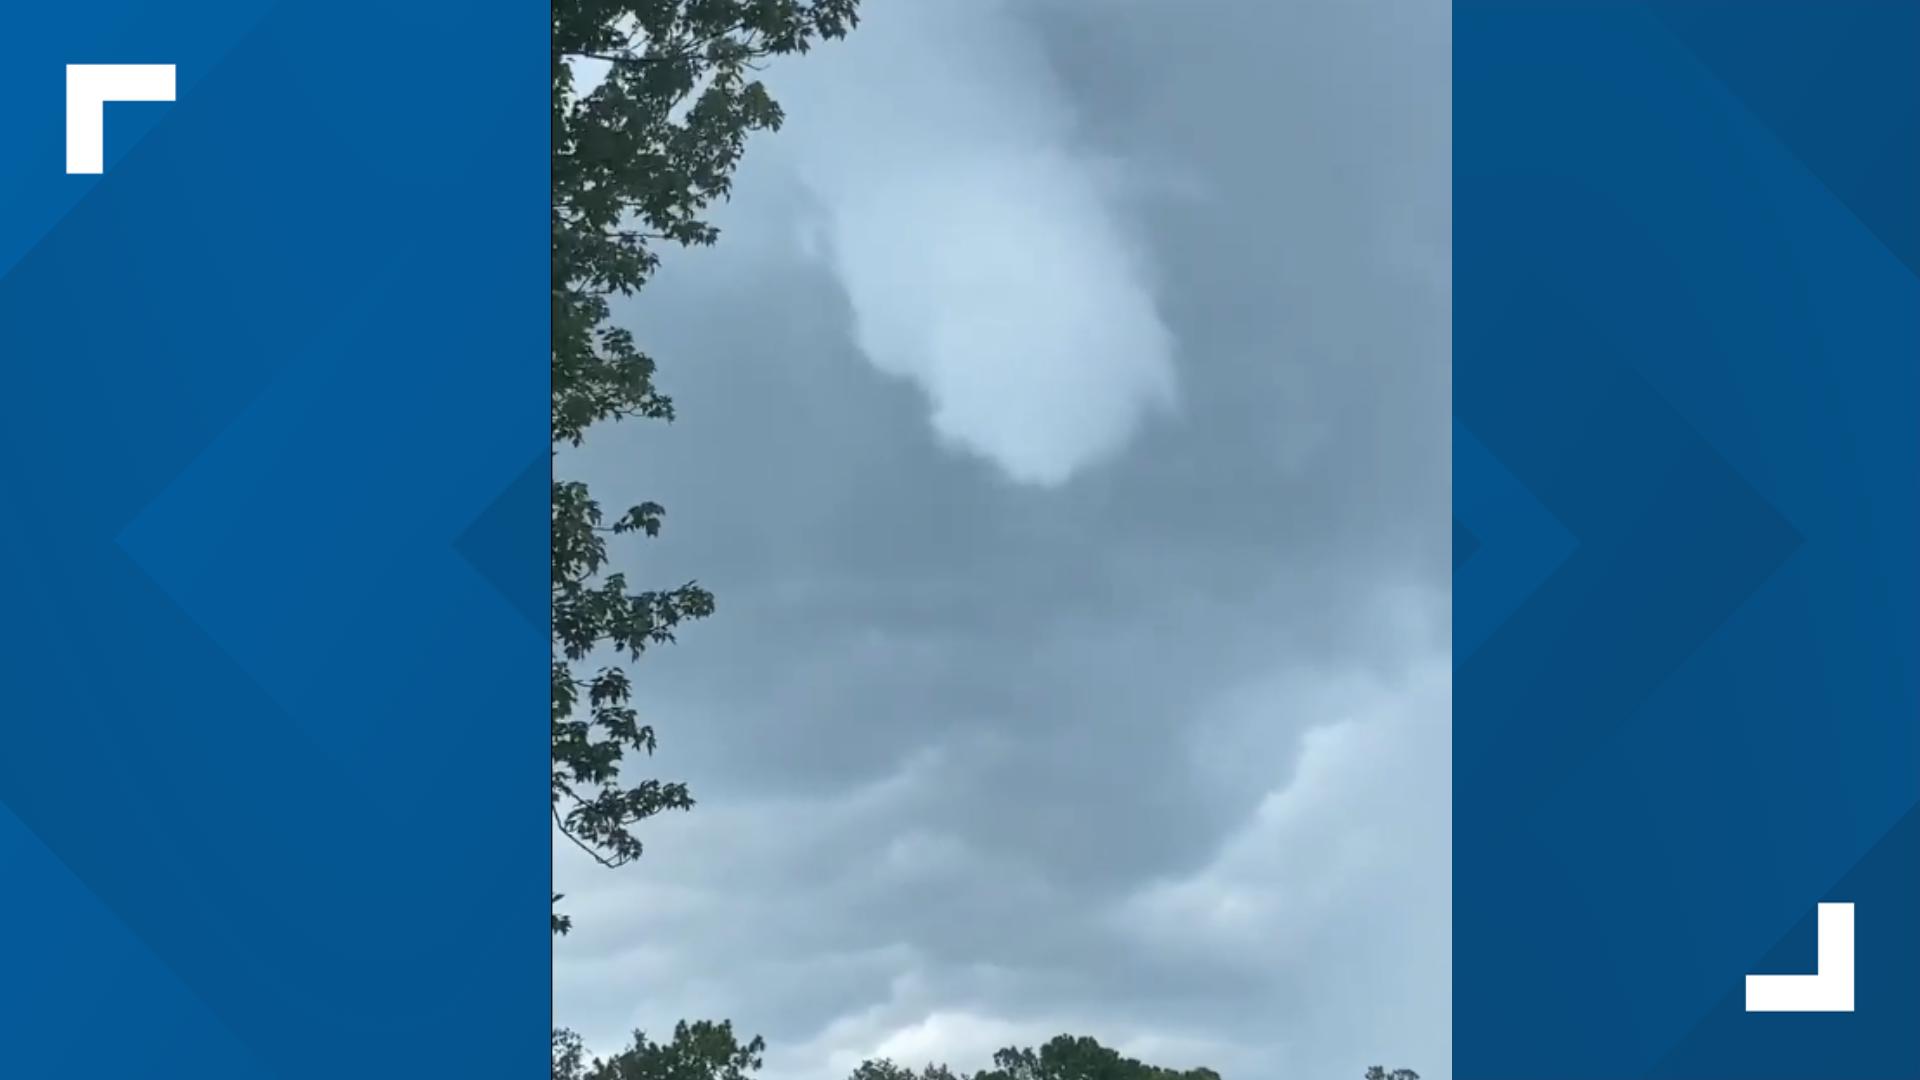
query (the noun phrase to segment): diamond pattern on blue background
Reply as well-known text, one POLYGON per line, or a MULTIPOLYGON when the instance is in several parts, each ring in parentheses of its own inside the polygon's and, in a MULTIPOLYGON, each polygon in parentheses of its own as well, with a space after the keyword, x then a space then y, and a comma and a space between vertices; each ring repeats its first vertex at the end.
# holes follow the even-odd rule
POLYGON ((1456 608, 1454 639, 1455 657, 1470 656, 1499 625, 1508 620, 1574 551, 1577 542, 1546 508, 1457 421, 1453 429, 1453 455, 1456 561, 1460 534, 1470 527, 1471 555, 1480 555, 1479 560, 1456 565, 1455 589, 1470 589, 1480 602, 1463 610, 1456 608))
POLYGON ((529 523, 543 520, 550 512, 551 484, 551 459, 545 456, 534 462, 474 521, 454 546, 533 625, 546 629, 551 614, 548 566, 550 555, 548 530, 529 528, 529 523))
POLYGON ((1455 670, 1455 1071, 1460 1080, 1920 1079, 1920 1042, 1911 1035, 1920 966, 1920 829, 1920 684, 1911 676, 1920 646, 1920 424, 1920 283, 1911 271, 1920 184, 1913 134, 1920 78, 1901 56, 1920 35, 1920 6, 1902 3, 1735 5, 1525 5, 1465 0, 1455 6, 1456 499, 1473 499, 1492 459, 1577 540, 1577 549, 1529 591, 1493 574, 1493 532, 1463 512, 1457 515, 1487 546, 1457 569, 1455 670), (1810 953, 1813 910, 1823 899, 1855 902, 1860 922, 1859 1011, 1823 1017, 1746 1014, 1740 1004, 1745 974, 1796 970, 1810 953))
POLYGON ((547 7, 526 1, 216 0, 185 5, 102 1, 9 8, 0 49, 0 350, 8 379, 0 410, 0 882, 0 1076, 193 1076, 195 1080, 537 1075, 547 1051, 549 854, 539 719, 548 710, 545 632, 515 607, 546 578, 544 498, 511 497, 529 462, 547 454, 547 7), (105 175, 63 173, 62 65, 130 61, 177 64, 176 103, 108 109, 105 175), (468 561, 484 548, 487 578, 468 561))

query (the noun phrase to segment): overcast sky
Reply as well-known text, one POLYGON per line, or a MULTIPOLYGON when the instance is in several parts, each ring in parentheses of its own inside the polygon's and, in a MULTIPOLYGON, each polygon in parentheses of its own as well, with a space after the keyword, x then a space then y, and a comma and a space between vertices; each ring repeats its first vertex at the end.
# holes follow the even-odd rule
POLYGON ((854 36, 771 73, 790 125, 752 145, 717 248, 679 254, 621 319, 641 333, 681 411, 676 424, 603 427, 566 466, 613 504, 656 498, 669 508, 665 536, 619 550, 622 569, 654 586, 697 578, 717 592, 719 612, 635 669, 640 695, 662 738, 655 774, 692 783, 698 808, 649 825, 641 862, 606 872, 558 847, 555 876, 578 929, 556 944, 556 1016, 603 1050, 682 1018, 725 1018, 770 1040, 767 1080, 837 1080, 868 1055, 979 1068, 996 1047, 1074 1031, 1169 1066, 1211 1065, 1231 1080, 1356 1080, 1374 1062, 1450 1080, 1450 10, 1426 0, 871 0, 854 36))

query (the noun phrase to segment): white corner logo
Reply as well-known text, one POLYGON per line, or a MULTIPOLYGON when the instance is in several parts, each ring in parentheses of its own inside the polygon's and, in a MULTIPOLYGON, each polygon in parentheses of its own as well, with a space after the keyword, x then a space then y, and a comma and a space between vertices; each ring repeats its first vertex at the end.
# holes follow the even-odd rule
POLYGON ((99 65, 75 64, 66 66, 66 173, 71 174, 101 174, 104 170, 104 105, 109 102, 171 102, 176 99, 175 65, 99 65))
POLYGON ((1849 903, 1820 903, 1817 908, 1817 968, 1813 975, 1746 975, 1746 1012, 1829 1013, 1854 1011, 1854 964, 1855 948, 1854 904, 1849 903))

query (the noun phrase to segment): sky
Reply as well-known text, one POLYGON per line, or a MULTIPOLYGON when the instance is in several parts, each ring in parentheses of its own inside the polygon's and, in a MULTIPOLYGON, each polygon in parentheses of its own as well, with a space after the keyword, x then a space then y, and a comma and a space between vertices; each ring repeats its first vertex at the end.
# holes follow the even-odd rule
POLYGON ((724 1018, 769 1040, 766 1080, 839 1080, 867 1056, 978 1069, 996 1048, 1073 1031, 1167 1067, 1211 1066, 1229 1080, 1356 1079, 1373 1063, 1450 1080, 1450 9, 1427 0, 871 0, 853 36, 767 73, 789 124, 751 144, 715 248, 669 253, 660 277, 617 315, 656 357, 678 421, 603 427, 562 464, 613 506, 653 498, 668 507, 665 534, 617 548, 619 568, 648 586, 698 580, 717 594, 718 613, 633 667, 640 702, 661 737, 651 774, 689 782, 699 806, 646 824, 642 860, 610 872, 556 845, 555 877, 577 929, 555 945, 555 1016, 603 1051, 686 1018, 724 1018))

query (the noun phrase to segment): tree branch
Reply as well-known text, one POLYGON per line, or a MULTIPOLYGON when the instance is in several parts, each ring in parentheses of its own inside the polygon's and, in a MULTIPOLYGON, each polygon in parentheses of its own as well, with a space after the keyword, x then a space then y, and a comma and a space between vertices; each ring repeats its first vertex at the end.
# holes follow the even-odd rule
POLYGON ((550 807, 552 818, 561 834, 601 865, 610 869, 622 866, 631 859, 624 857, 607 858, 578 837, 565 825, 555 805, 550 807))

